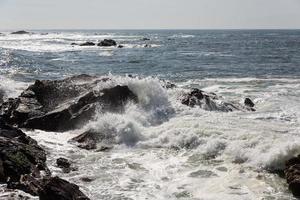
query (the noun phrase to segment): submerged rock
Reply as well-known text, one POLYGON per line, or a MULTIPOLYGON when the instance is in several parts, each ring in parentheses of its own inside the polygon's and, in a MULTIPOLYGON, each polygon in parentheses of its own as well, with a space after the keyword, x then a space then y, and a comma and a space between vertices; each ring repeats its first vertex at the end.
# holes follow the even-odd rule
POLYGON ((122 112, 125 104, 129 101, 137 101, 136 95, 131 92, 127 86, 116 86, 112 88, 108 88, 98 91, 94 91, 94 87, 100 82, 105 82, 109 80, 108 78, 94 80, 96 78, 86 75, 80 75, 62 80, 48 81, 37 81, 26 89, 17 99, 10 99, 2 104, 0 107, 0 116, 7 120, 10 124, 14 124, 20 127, 50 131, 64 131, 74 129, 81 126, 93 118, 97 105, 103 111, 122 112))
POLYGON ((122 45, 118 45, 118 48, 124 48, 124 46, 122 45))
POLYGON ((10 34, 29 34, 31 33, 26 31, 22 30, 20 31, 13 32, 10 34))
POLYGON ((92 42, 86 42, 84 43, 78 45, 80 46, 95 46, 96 44, 92 42))
POLYGON ((116 46, 117 44, 115 40, 109 39, 104 39, 104 40, 98 43, 98 46, 108 47, 112 46, 116 46))
POLYGON ((293 194, 296 197, 300 198, 300 155, 297 157, 295 157, 291 159, 286 162, 286 167, 284 171, 287 182, 289 185, 289 189, 293 194))

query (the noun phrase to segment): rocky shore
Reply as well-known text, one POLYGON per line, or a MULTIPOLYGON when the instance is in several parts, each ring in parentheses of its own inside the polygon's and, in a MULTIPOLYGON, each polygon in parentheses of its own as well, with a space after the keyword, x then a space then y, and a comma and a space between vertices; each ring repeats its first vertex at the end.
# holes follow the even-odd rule
MULTIPOLYGON (((0 92, 0 183, 6 184, 8 189, 14 189, 21 190, 34 196, 39 196, 41 200, 56 199, 82 199, 89 199, 86 195, 81 192, 78 186, 60 178, 52 175, 46 163, 47 157, 47 153, 36 141, 25 134, 20 128, 29 129, 37 129, 47 131, 61 132, 78 129, 94 118, 96 112, 104 112, 122 113, 127 103, 130 102, 135 104, 139 104, 139 96, 132 91, 128 85, 117 85, 106 87, 99 87, 99 85, 106 85, 113 80, 107 77, 96 77, 82 74, 61 80, 37 80, 20 94, 17 98, 4 99, 4 94, 0 92)), ((177 100, 183 104, 190 107, 199 107, 205 110, 221 112, 229 112, 238 111, 251 112, 255 111, 255 104, 247 97, 243 103, 225 101, 220 97, 213 93, 208 93, 196 88, 188 90, 177 100)), ((107 146, 97 147, 97 143, 104 138, 94 130, 87 130, 71 140, 70 142, 74 143, 80 147, 89 150, 96 149, 99 151, 108 151, 113 147, 107 146)), ((288 161, 284 172, 291 191, 296 197, 300 196, 300 157, 298 156, 288 161)), ((64 158, 59 158, 56 163, 66 174, 71 170, 76 170, 69 161, 64 158)), ((177 86, 171 83, 162 81, 162 87, 169 89, 173 89, 177 86)))

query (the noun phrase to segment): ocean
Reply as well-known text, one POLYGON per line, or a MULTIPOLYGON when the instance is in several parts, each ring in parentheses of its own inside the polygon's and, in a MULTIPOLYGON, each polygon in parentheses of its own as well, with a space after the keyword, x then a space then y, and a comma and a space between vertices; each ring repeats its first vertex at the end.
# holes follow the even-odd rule
POLYGON ((0 90, 4 91, 4 98, 17 97, 26 88, 36 80, 52 80, 61 79, 80 74, 111 77, 113 84, 127 85, 139 98, 139 104, 127 104, 124 113, 98 112, 96 118, 77 130, 62 132, 47 132, 39 130, 23 130, 48 151, 48 165, 53 173, 75 183, 92 199, 115 199, 142 200, 146 199, 237 200, 288 200, 293 198, 284 179, 274 172, 283 169, 286 160, 300 153, 300 30, 46 30, 34 30, 32 34, 12 35, 5 31, 0 34, 0 90), (243 102, 246 97, 251 98, 255 104, 255 112, 236 111, 232 112, 209 111, 196 107, 187 107, 178 100, 183 93, 192 88, 198 88, 207 92, 212 92, 229 101, 243 102), (67 141, 89 127, 109 135, 113 149, 107 152, 89 151, 81 149, 67 141), (66 157, 74 162, 79 170, 65 174, 54 164, 58 157, 66 157), (97 42, 104 39, 113 39, 125 48, 90 46, 86 47, 73 45, 70 43, 97 42), (174 83, 178 87, 171 89, 161 87, 162 80, 174 83), (84 177, 88 177, 93 181, 87 182, 82 181, 84 177))

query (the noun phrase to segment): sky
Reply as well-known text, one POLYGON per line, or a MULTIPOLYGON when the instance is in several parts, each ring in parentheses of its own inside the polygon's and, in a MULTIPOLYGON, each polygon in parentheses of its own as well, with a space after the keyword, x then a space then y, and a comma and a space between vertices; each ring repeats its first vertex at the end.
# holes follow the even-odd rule
POLYGON ((300 0, 0 0, 0 30, 31 29, 300 29, 300 0))

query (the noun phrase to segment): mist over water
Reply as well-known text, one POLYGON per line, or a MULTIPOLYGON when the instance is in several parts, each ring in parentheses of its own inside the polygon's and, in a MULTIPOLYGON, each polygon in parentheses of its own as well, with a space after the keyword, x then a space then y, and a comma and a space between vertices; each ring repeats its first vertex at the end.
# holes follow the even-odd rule
POLYGON ((16 97, 31 83, 36 79, 59 79, 77 74, 86 74, 109 77, 112 81, 98 84, 98 89, 120 85, 127 85, 138 97, 139 103, 126 105, 124 113, 98 113, 92 121, 77 130, 62 133, 46 132, 35 130, 25 132, 35 139, 49 152, 48 164, 53 172, 79 185, 85 193, 93 199, 197 199, 201 200, 220 199, 293 199, 284 180, 270 172, 283 168, 286 160, 300 153, 300 103, 300 31, 263 31, 101 31, 49 31, 46 35, 43 30, 31 35, 0 35, 0 90, 4 91, 5 98, 16 97), (207 111, 197 107, 191 108, 181 104, 180 99, 189 88, 198 88, 208 92, 213 92, 224 99, 242 102, 246 97, 250 97, 256 105, 256 112, 229 112, 207 111), (106 138, 97 145, 106 145, 114 147, 108 152, 102 152, 82 150, 67 141, 86 129, 92 129, 106 138), (71 43, 90 41, 95 42, 110 37, 125 47, 121 49, 114 47, 88 47, 72 46, 71 43), (78 171, 65 174, 55 166, 56 159, 61 156, 69 158, 78 166, 78 171), (179 87, 172 89, 164 89, 162 80, 174 82, 179 87), (85 177, 92 178, 91 182, 81 181, 85 177), (131 73, 135 78, 125 76, 131 73), (146 43, 152 47, 145 48, 146 43))

